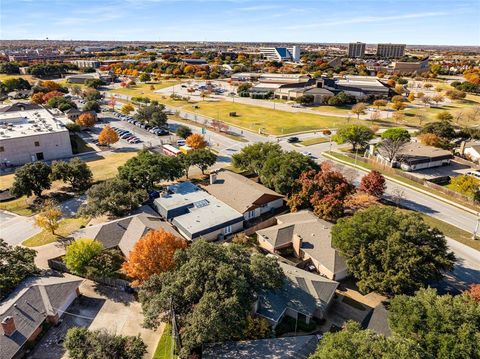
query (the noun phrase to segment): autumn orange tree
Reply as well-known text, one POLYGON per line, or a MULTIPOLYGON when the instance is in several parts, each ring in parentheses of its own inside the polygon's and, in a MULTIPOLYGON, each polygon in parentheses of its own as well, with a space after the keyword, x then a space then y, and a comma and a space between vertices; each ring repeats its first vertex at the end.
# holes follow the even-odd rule
POLYGON ((123 264, 122 268, 127 275, 135 280, 131 284, 137 286, 141 284, 152 276, 169 270, 174 266, 174 254, 176 250, 186 248, 187 244, 185 240, 178 237, 162 229, 158 230, 152 230, 142 237, 135 245, 128 257, 127 261, 123 264))
POLYGON ((44 92, 38 92, 34 94, 33 94, 31 99, 32 101, 33 102, 37 104, 41 104, 45 102, 43 98, 45 94, 44 92))
POLYGON ((65 94, 59 91, 54 90, 47 93, 43 96, 43 102, 48 102, 51 98, 56 97, 63 97, 64 95, 65 94))
POLYGON ((208 143, 207 142, 201 134, 198 134, 197 133, 190 135, 186 140, 186 144, 193 149, 199 149, 204 148, 206 147, 208 143))
POLYGON ((471 285, 468 291, 468 292, 476 301, 480 303, 480 284, 474 284, 472 285, 471 285))
POLYGON ((77 124, 81 126, 88 127, 92 127, 95 125, 96 121, 96 116, 93 114, 89 112, 87 112, 82 114, 81 114, 77 120, 76 121, 77 124))
POLYGON ((55 230, 59 228, 59 222, 62 216, 61 210, 56 206, 54 202, 50 201, 46 201, 41 212, 35 217, 35 224, 43 229, 48 230, 53 234, 55 234, 55 230))
POLYGON ((98 137, 98 141, 102 144, 110 145, 115 143, 119 140, 119 136, 118 135, 109 124, 103 128, 98 137))

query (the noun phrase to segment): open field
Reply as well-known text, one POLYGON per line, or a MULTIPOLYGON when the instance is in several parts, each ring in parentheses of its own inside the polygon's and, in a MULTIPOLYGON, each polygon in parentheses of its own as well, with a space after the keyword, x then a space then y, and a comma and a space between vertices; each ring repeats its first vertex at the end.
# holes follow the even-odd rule
POLYGON ((83 217, 77 218, 70 218, 64 219, 59 223, 59 227, 53 235, 50 231, 44 230, 28 239, 21 244, 27 247, 34 247, 43 245, 57 241, 57 240, 68 236, 79 229, 82 225, 84 226, 88 223, 88 219, 83 217))
POLYGON ((329 138, 325 137, 315 137, 313 138, 309 138, 301 141, 301 144, 305 146, 309 146, 313 145, 318 144, 329 142, 329 138))
POLYGON ((24 216, 30 216, 34 213, 33 212, 29 207, 28 198, 24 196, 7 202, 0 203, 0 210, 4 210, 24 216))
POLYGON ((37 79, 31 75, 15 74, 0 74, 0 81, 4 81, 9 79, 18 78, 23 78, 30 82, 35 82, 37 79))

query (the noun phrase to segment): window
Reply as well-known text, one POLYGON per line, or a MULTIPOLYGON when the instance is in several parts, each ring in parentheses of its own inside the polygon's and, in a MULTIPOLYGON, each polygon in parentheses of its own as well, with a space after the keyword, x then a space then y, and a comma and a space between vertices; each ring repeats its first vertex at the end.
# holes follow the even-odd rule
POLYGON ((232 226, 230 225, 224 228, 224 234, 227 235, 232 233, 232 226))
POLYGON ((255 212, 254 210, 252 211, 247 212, 247 219, 251 219, 255 217, 255 212))
POLYGON ((35 141, 34 143, 35 147, 39 147, 40 145, 39 141, 35 141))
POLYGON ((4 152, 4 146, 0 146, 0 152, 4 152))
POLYGON ((43 152, 38 152, 40 153, 36 153, 36 158, 39 162, 40 161, 44 160, 44 156, 43 152))

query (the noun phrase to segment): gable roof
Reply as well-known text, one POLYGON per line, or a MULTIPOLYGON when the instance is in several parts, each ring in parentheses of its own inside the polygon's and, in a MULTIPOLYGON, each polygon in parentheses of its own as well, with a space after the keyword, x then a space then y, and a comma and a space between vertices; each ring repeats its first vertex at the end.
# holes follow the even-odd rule
POLYGON ((314 312, 318 309, 325 311, 332 298, 339 283, 316 274, 308 272, 285 263, 279 261, 279 264, 286 276, 284 284, 279 290, 264 292, 259 295, 259 307, 257 311, 258 314, 276 322, 278 322, 287 308, 291 309, 309 316, 313 316, 314 312))
POLYGON ((384 304, 381 303, 374 308, 365 319, 363 322, 364 327, 367 329, 373 330, 378 333, 384 335, 388 337, 392 335, 388 322, 387 318, 388 316, 388 312, 384 304))
POLYGON ((142 238, 148 231, 162 229, 176 236, 180 235, 176 232, 170 224, 164 221, 157 214, 141 213, 136 215, 85 228, 75 233, 74 238, 90 238, 102 242, 104 248, 110 248, 119 247, 123 254, 127 256, 138 240, 142 238))
POLYGON ((307 359, 315 350, 319 341, 315 335, 288 337, 243 341, 208 344, 204 345, 202 353, 202 358, 207 359, 229 359, 233 358, 240 359, 269 358, 267 359, 307 359))
POLYGON ((39 326, 41 325, 48 315, 55 315, 65 302, 70 295, 78 288, 82 281, 77 279, 56 277, 45 277, 37 278, 29 277, 17 286, 16 290, 0 303, 0 319, 10 316, 14 319, 16 330, 11 336, 5 336, 3 330, 0 326, 0 359, 12 358, 21 348, 39 326))
POLYGON ((42 109, 42 107, 37 104, 31 103, 25 103, 19 102, 17 103, 11 104, 11 105, 0 108, 0 112, 6 113, 11 112, 25 111, 42 109))
POLYGON ((252 210, 266 203, 283 198, 283 196, 268 188, 242 175, 226 170, 221 170, 216 173, 216 178, 215 183, 203 186, 204 189, 212 195, 236 210, 241 213, 244 213, 252 210))
POLYGON ((333 273, 338 273, 347 269, 345 260, 336 249, 331 246, 331 230, 332 224, 317 217, 310 211, 300 211, 275 217, 277 218, 277 225, 257 231, 257 234, 261 236, 272 245, 274 249, 279 248, 292 242, 295 235, 302 238, 301 250, 316 260, 333 273))

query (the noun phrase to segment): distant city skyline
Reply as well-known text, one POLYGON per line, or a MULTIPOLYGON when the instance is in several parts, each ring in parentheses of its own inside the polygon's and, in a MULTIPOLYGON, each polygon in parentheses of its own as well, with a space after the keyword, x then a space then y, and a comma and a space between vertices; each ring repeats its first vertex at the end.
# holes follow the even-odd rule
POLYGON ((480 46, 480 0, 448 0, 402 1, 378 0, 300 0, 296 1, 212 0, 109 0, 103 1, 83 0, 2 0, 0 11, 0 39, 105 40, 150 41, 196 41, 322 43, 345 43, 358 41, 368 43, 399 43, 425 45, 449 45, 480 46))

